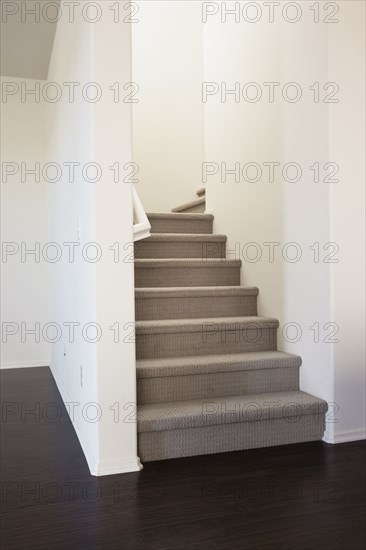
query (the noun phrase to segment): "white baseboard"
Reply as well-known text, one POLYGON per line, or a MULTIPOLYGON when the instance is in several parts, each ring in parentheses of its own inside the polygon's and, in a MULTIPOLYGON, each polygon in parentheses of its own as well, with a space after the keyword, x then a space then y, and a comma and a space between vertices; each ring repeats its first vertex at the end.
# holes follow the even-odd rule
POLYGON ((143 467, 138 456, 134 458, 121 460, 122 461, 110 462, 104 462, 99 463, 89 464, 89 468, 92 475, 96 476, 113 475, 124 473, 140 471, 143 467))
POLYGON ((362 440, 366 439, 366 429, 360 429, 358 430, 351 430, 343 432, 335 433, 331 433, 326 430, 324 434, 323 441, 330 444, 334 444, 343 443, 362 440))
POLYGON ((49 361, 40 360, 38 361, 14 362, 2 362, 0 366, 0 369, 11 369, 28 368, 45 367, 49 367, 49 361))

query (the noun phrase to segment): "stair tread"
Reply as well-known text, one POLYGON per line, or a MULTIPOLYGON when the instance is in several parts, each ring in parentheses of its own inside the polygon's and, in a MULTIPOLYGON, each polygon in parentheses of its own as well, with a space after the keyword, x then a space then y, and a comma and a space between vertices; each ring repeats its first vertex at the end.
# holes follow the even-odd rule
POLYGON ((173 212, 164 212, 160 213, 148 213, 146 214, 149 219, 161 219, 159 218, 168 219, 177 219, 193 221, 198 220, 208 220, 210 221, 214 219, 214 217, 212 214, 200 213, 195 213, 173 212))
POLYGON ((202 325, 218 325, 222 327, 223 324, 228 325, 236 325, 240 324, 241 328, 247 324, 247 328, 276 328, 280 325, 278 319, 270 317, 254 316, 242 316, 238 317, 223 317, 178 319, 158 320, 136 321, 135 327, 139 334, 146 333, 151 333, 163 331, 169 333, 186 331, 184 332, 195 332, 202 331, 202 325))
POLYGON ((151 233, 151 235, 142 242, 151 241, 213 241, 218 241, 227 242, 227 236, 222 234, 202 233, 151 233))
POLYGON ((302 361, 300 356, 295 355, 279 351, 261 351, 259 352, 244 352, 232 354, 193 356, 139 360, 136 362, 137 372, 137 378, 151 378, 175 376, 182 376, 198 374, 210 374, 220 372, 230 372, 270 368, 300 367, 302 361))
POLYGON ((138 424, 138 432, 144 432, 161 431, 194 428, 205 426, 220 425, 224 426, 228 424, 242 422, 258 422, 269 419, 295 417, 313 414, 324 414, 328 407, 326 401, 299 390, 292 391, 258 394, 242 395, 226 397, 170 402, 148 404, 140 405, 137 412, 138 424))
POLYGON ((227 296, 258 295, 259 291, 258 287, 232 286, 210 286, 206 287, 143 287, 134 289, 137 297, 151 297, 155 298, 162 297, 187 297, 194 296, 192 297, 205 296, 227 296))
POLYGON ((227 260, 223 258, 209 258, 205 259, 199 258, 167 258, 161 259, 135 259, 135 265, 139 266, 158 267, 184 267, 184 264, 186 264, 190 267, 196 267, 211 268, 212 266, 225 268, 230 267, 241 267, 243 261, 239 260, 227 260))
POLYGON ((186 203, 185 203, 176 207, 172 209, 172 213, 178 213, 183 210, 197 206, 204 205, 206 200, 205 197, 202 197, 186 203))

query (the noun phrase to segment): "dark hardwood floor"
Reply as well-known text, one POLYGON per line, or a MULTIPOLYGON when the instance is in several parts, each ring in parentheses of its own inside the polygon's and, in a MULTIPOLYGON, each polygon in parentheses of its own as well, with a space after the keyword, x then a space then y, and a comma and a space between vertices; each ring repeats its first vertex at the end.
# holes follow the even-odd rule
POLYGON ((51 402, 63 404, 48 368, 2 371, 2 461, 1 478, 2 500, 2 549, 40 549, 213 550, 332 549, 365 550, 365 441, 332 446, 319 442, 151 463, 147 463, 141 472, 96 478, 91 476, 72 426, 64 408, 61 419, 53 423, 41 416, 45 405, 51 402), (29 414, 24 419, 25 405, 36 410, 35 415, 29 414))

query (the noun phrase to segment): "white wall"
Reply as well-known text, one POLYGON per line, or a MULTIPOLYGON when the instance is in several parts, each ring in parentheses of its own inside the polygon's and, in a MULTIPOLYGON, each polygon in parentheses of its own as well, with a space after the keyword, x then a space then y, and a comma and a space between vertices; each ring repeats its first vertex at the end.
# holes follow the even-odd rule
POLYGON ((37 322, 41 328, 49 319, 48 286, 48 271, 47 264, 31 254, 22 255, 21 250, 35 250, 38 242, 40 250, 47 241, 47 186, 44 181, 36 182, 34 175, 24 173, 28 169, 34 169, 37 162, 41 167, 45 160, 45 130, 46 114, 44 102, 37 103, 33 97, 29 96, 22 102, 20 89, 34 89, 36 80, 1 77, 2 90, 14 91, 13 95, 3 94, 1 109, 1 153, 3 172, 1 191, 2 212, 1 217, 1 228, 3 251, 18 251, 13 255, 2 255, 1 316, 3 333, 2 338, 1 367, 20 367, 49 365, 50 357, 50 346, 44 339, 25 332, 35 328, 37 322), (7 163, 15 163, 15 175, 5 174, 7 163), (13 327, 16 333, 6 337, 7 323, 14 323, 13 327), (26 179, 22 183, 22 173, 26 179))
MULTIPOLYGON (((279 176, 272 184, 265 175, 258 183, 234 182, 234 175, 221 182, 221 172, 207 179, 207 207, 215 216, 215 231, 228 233, 230 250, 240 241, 240 249, 248 242, 256 242, 263 254, 258 262, 252 263, 243 258, 243 284, 260 286, 259 314, 278 317, 282 327, 292 322, 301 332, 289 329, 287 340, 279 333, 279 348, 302 356, 301 388, 332 402, 327 424, 326 440, 332 442, 364 437, 364 390, 365 386, 363 332, 363 234, 364 220, 362 183, 364 179, 363 165, 364 135, 362 100, 364 96, 363 21, 363 6, 356 2, 342 3, 339 24, 327 25, 322 20, 314 24, 312 12, 303 4, 303 16, 298 23, 289 24, 279 15, 271 25, 264 16, 257 23, 235 22, 231 15, 224 24, 219 13, 209 17, 204 27, 204 81, 223 82, 231 89, 236 82, 258 82, 265 93, 264 82, 297 82, 302 88, 301 101, 293 103, 284 100, 278 92, 273 103, 263 100, 252 104, 241 99, 237 104, 230 95, 225 103, 221 103, 219 94, 209 97, 205 107, 205 161, 215 163, 227 162, 231 169, 234 163, 273 161, 281 163, 295 162, 301 166, 304 175, 298 183, 287 183, 279 176), (319 183, 314 182, 313 172, 309 169, 317 161, 322 168, 327 161, 341 165, 342 178, 340 184, 324 182, 325 173, 322 169, 319 183), (323 85, 329 81, 340 82, 345 94, 341 106, 324 103, 323 85), (282 246, 295 241, 302 255, 298 262, 285 261, 280 253, 282 246), (333 248, 322 248, 333 240, 341 246, 339 265, 323 261, 333 248), (273 262, 269 261, 267 242, 280 242, 273 262), (329 342, 332 327, 326 323, 339 324, 338 343, 329 342), (315 103, 313 92, 308 88, 319 81, 321 100, 315 103), (314 262, 314 253, 309 247, 319 242, 320 260, 314 262), (313 334, 319 326, 319 342, 313 334)), ((253 247, 247 252, 256 253, 253 247)))
MULTIPOLYGON (((258 305, 261 314, 281 317, 282 308, 282 262, 269 263, 263 258, 256 263, 245 261, 242 252, 244 245, 252 242, 262 246, 266 242, 281 240, 282 212, 282 190, 277 177, 275 182, 269 184, 264 175, 258 183, 247 183, 241 174, 237 182, 235 174, 225 174, 221 167, 222 163, 226 163, 226 170, 233 170, 238 162, 240 169, 248 163, 257 163, 263 166, 263 162, 278 160, 280 155, 280 109, 277 102, 272 104, 266 102, 250 103, 228 94, 222 98, 221 90, 235 90, 236 83, 277 81, 279 69, 279 35, 277 27, 269 23, 262 26, 237 23, 231 15, 224 24, 219 14, 209 17, 204 25, 204 86, 219 86, 218 92, 208 97, 204 104, 205 118, 205 162, 210 164, 207 169, 218 170, 216 174, 207 176, 206 190, 207 194, 206 210, 215 215, 214 231, 228 235, 228 258, 243 259, 242 284, 259 286, 260 292, 258 305)), ((254 246, 249 248, 246 257, 255 258, 256 250, 254 246)), ((249 177, 253 177, 254 172, 250 171, 249 177)))
MULTIPOLYGON (((137 453, 136 384, 135 344, 132 332, 135 319, 134 302, 134 265, 131 259, 133 248, 133 218, 132 185, 124 181, 122 174, 119 183, 115 183, 113 172, 105 169, 103 179, 95 188, 94 200, 95 236, 105 252, 103 259, 96 266, 96 318, 103 328, 104 335, 97 347, 98 398, 104 413, 100 426, 99 439, 99 473, 117 473, 137 470, 141 468, 137 453), (109 247, 119 243, 120 256, 117 262, 109 247), (118 323, 120 335, 115 343, 115 332, 109 328, 118 323)), ((132 120, 131 105, 122 101, 115 103, 111 93, 106 101, 97 103, 94 113, 94 156, 103 167, 111 167, 116 161, 123 167, 132 160, 132 120)), ((94 28, 93 43, 94 80, 106 90, 115 82, 131 82, 131 26, 126 23, 121 25, 111 24, 106 17, 94 28)), ((129 9, 129 2, 121 2, 121 9, 127 4, 127 10, 121 12, 125 15, 129 9)), ((114 1, 106 3, 104 10, 113 5, 114 1)))
MULTIPOLYGON (((98 424, 86 421, 83 417, 81 410, 87 402, 98 402, 97 383, 97 367, 96 346, 83 340, 79 330, 73 344, 65 330, 62 340, 52 346, 51 368, 64 401, 77 403, 73 417, 74 425, 91 470, 98 459, 98 424), (81 387, 81 367, 83 371, 83 387, 81 387)), ((68 261, 68 255, 64 254, 61 262, 52 266, 50 274, 51 280, 51 316, 63 328, 67 322, 77 322, 82 326, 95 320, 95 266, 84 261, 76 254, 75 264, 68 261)), ((49 139, 48 160, 64 167, 66 162, 79 162, 82 166, 93 159, 92 121, 92 105, 79 98, 72 105, 64 94, 62 102, 48 106, 49 126, 49 139)), ((74 184, 69 182, 68 173, 64 170, 62 180, 49 188, 50 240, 59 243, 83 241, 88 242, 95 241, 93 222, 93 187, 78 176, 74 184), (81 229, 79 238, 77 229, 79 221, 81 229)), ((92 32, 91 26, 87 25, 78 19, 74 24, 69 24, 63 19, 58 24, 49 72, 49 81, 60 83, 67 82, 88 82, 92 80, 92 60, 91 56, 92 32)))
POLYGON ((341 91, 340 102, 331 106, 330 110, 329 143, 329 155, 337 161, 341 167, 339 184, 332 187, 330 201, 330 223, 331 239, 340 245, 340 262, 332 265, 331 282, 332 304, 332 318, 340 325, 339 344, 335 345, 333 354, 335 383, 335 400, 339 407, 339 420, 333 438, 335 442, 365 437, 365 392, 366 388, 365 373, 365 315, 364 311, 365 297, 365 173, 364 155, 365 151, 365 27, 365 3, 353 1, 342 4, 342 18, 339 24, 332 27, 329 42, 330 63, 329 68, 329 79, 339 83, 341 91))
POLYGON ((137 188, 146 211, 169 211, 174 207, 197 198, 195 193, 200 184, 201 163, 203 156, 203 110, 201 100, 202 60, 202 26, 200 12, 202 3, 178 1, 170 2, 161 1, 139 2, 140 10, 136 17, 140 21, 132 25, 133 80, 139 85, 139 91, 136 97, 140 102, 133 104, 133 159, 140 166, 137 188))
MULTIPOLYGON (((299 182, 283 184, 282 239, 283 243, 296 242, 300 247, 302 256, 297 263, 282 260, 283 270, 283 314, 281 319, 282 327, 289 323, 297 323, 293 330, 289 329, 288 335, 294 342, 284 339, 280 333, 279 344, 282 350, 302 355, 303 364, 300 370, 300 383, 303 390, 326 399, 329 403, 334 402, 334 388, 332 358, 332 343, 327 342, 332 328, 324 329, 324 325, 334 322, 331 313, 329 285, 331 263, 323 263, 330 249, 323 249, 331 240, 329 230, 329 200, 332 183, 324 183, 324 177, 329 173, 323 170, 324 164, 331 160, 328 151, 328 104, 323 102, 324 95, 323 86, 328 80, 328 26, 321 22, 315 24, 304 7, 304 18, 296 24, 279 23, 281 38, 281 70, 279 79, 283 82, 295 82, 300 84, 303 97, 296 103, 283 101, 281 105, 281 163, 296 162, 301 166, 303 176, 299 182), (314 92, 309 89, 316 82, 320 83, 320 102, 314 102, 314 92), (316 163, 320 165, 320 181, 316 184, 313 171, 308 168, 316 163), (313 243, 319 243, 319 260, 314 257, 313 243), (319 336, 313 333, 319 329, 319 336), (295 337, 297 330, 299 341, 295 337)), ((328 429, 333 429, 334 423, 328 422, 328 429)))
MULTIPOLYGON (((131 106, 122 101, 115 103, 109 88, 115 82, 131 81, 130 25, 126 24, 115 24, 109 16, 112 3, 103 2, 104 15, 98 23, 91 25, 79 18, 72 25, 64 20, 59 23, 50 67, 49 80, 60 83, 79 82, 81 87, 90 82, 96 82, 102 92, 102 99, 96 103, 85 101, 80 93, 76 93, 76 101, 71 103, 66 99, 49 108, 51 144, 47 156, 59 163, 78 162, 82 166, 90 162, 98 163, 103 173, 99 182, 90 183, 78 173, 75 183, 70 183, 66 170, 60 182, 50 189, 50 215, 52 240, 59 243, 72 242, 81 243, 75 254, 77 260, 72 264, 66 259, 55 266, 52 275, 52 316, 61 325, 69 321, 79 323, 75 331, 75 342, 71 343, 66 330, 62 340, 52 347, 52 371, 65 401, 77 403, 74 412, 74 425, 92 473, 98 475, 137 470, 140 466, 137 456, 137 438, 135 421, 126 422, 126 417, 136 405, 135 358, 134 344, 126 337, 131 331, 127 324, 134 321, 134 297, 133 264, 124 261, 124 256, 131 250, 124 251, 123 246, 132 242, 132 185, 123 182, 115 183, 110 168, 117 161, 123 166, 131 160, 131 106), (97 263, 88 263, 79 251, 89 242, 97 243, 102 255, 97 263), (96 343, 89 343, 80 330, 88 323, 96 323, 102 333, 96 343), (121 259, 115 262, 113 253, 109 248, 117 241, 120 245, 121 259), (121 330, 118 342, 114 341, 115 332, 109 328, 117 324, 121 330), (89 419, 100 416, 96 423, 89 419)), ((93 338, 95 333, 91 330, 87 338, 93 338)))

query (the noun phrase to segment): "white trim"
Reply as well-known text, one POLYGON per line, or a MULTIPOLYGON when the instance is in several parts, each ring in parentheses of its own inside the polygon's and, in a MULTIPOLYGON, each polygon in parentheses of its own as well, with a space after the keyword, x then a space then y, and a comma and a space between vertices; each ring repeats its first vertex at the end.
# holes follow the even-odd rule
POLYGON ((134 241, 136 241, 149 237, 150 235, 151 226, 148 219, 142 204, 135 187, 133 187, 133 208, 134 222, 133 229, 134 241))
POLYGON ((323 441, 330 444, 334 444, 343 443, 362 440, 366 438, 366 429, 359 429, 357 430, 351 430, 343 432, 335 433, 331 433, 326 430, 324 434, 323 441))
POLYGON ((120 461, 113 462, 103 461, 99 463, 89 464, 89 468, 92 475, 97 476, 110 475, 114 475, 124 473, 140 471, 143 467, 140 461, 139 457, 134 457, 129 459, 124 459, 120 461))
POLYGON ((40 361, 34 361, 12 362, 2 362, 0 366, 0 369, 10 369, 29 368, 42 367, 42 368, 51 366, 49 362, 42 360, 38 360, 40 361))
POLYGON ((150 236, 152 234, 150 233, 151 225, 148 223, 137 223, 139 224, 134 224, 133 229, 134 237, 134 241, 136 241, 144 239, 150 236))

